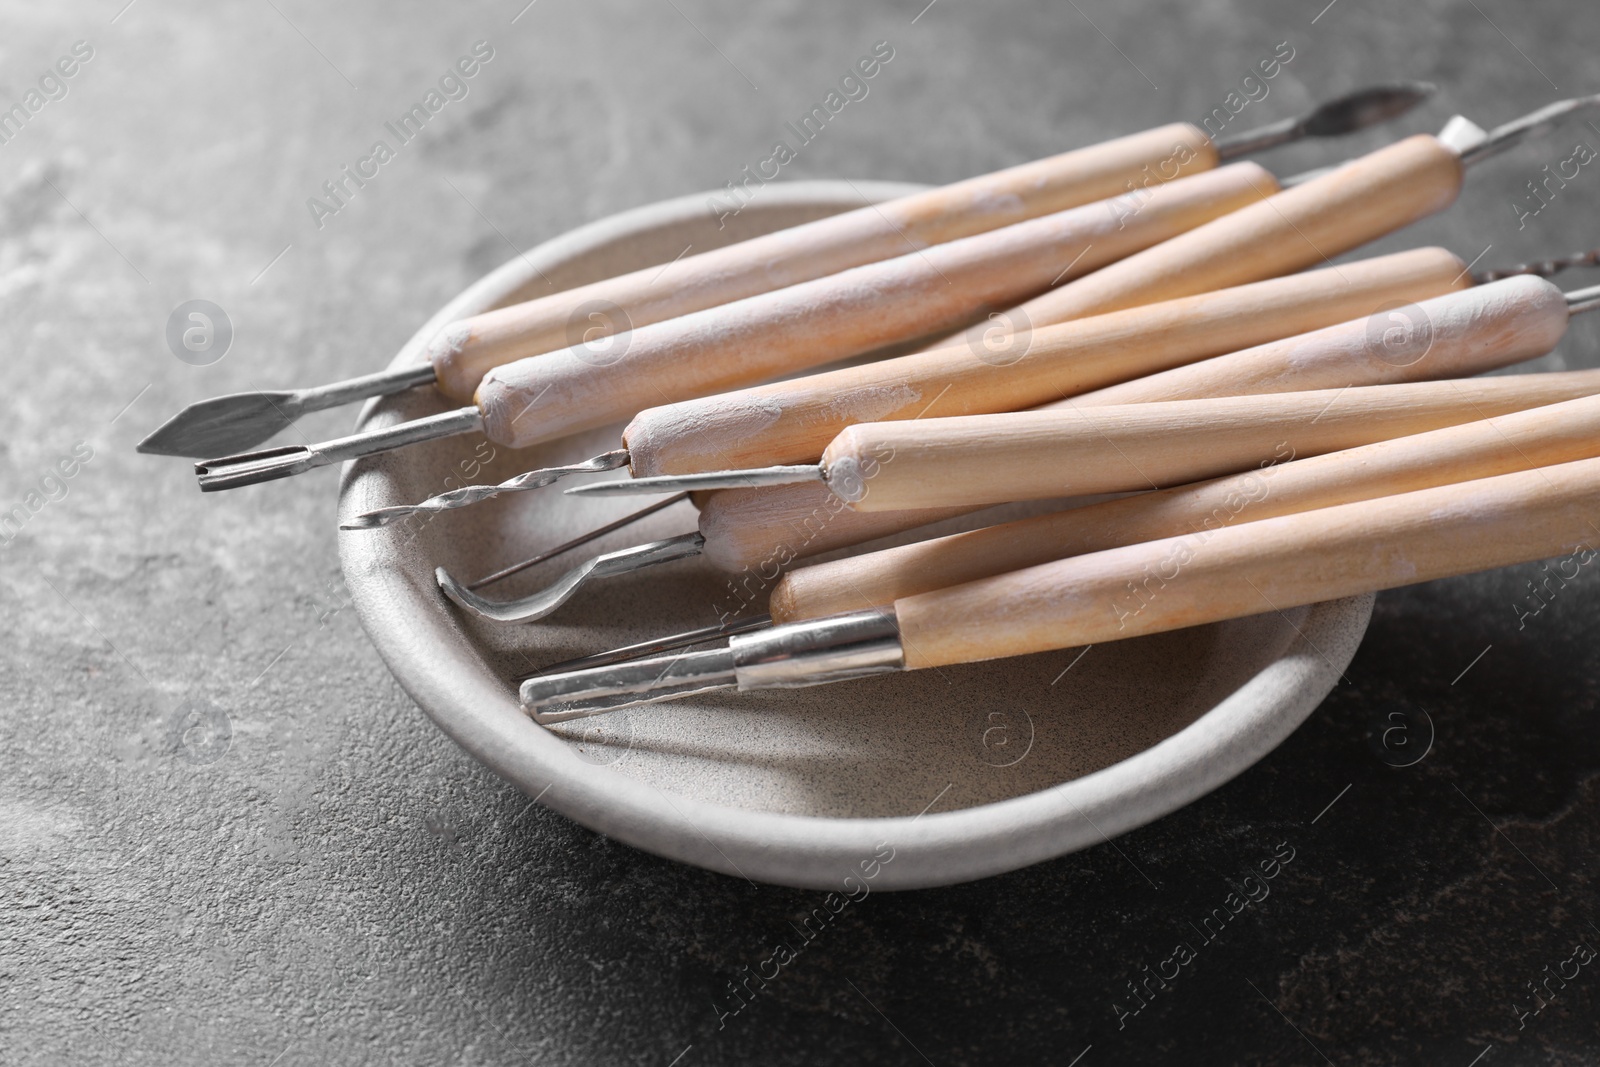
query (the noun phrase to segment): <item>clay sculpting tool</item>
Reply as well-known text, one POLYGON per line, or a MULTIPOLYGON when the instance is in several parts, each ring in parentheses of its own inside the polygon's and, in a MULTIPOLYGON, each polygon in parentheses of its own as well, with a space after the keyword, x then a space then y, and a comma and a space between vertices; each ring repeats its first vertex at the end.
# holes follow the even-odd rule
POLYGON ((721 689, 791 688, 1078 647, 1268 612, 1560 555, 1591 547, 1600 532, 1600 459, 1591 458, 1227 526, 1196 548, 1182 535, 1095 552, 897 600, 890 607, 781 625, 730 638, 727 648, 660 657, 529 679, 520 686, 521 704, 541 723, 552 723, 630 706, 721 689), (1136 591, 1152 572, 1163 576, 1160 588, 1144 599, 1136 591))
POLYGON ((655 638, 625 647, 545 666, 525 678, 642 658, 780 624, 885 607, 901 599, 1075 556, 1169 537, 1188 536, 1193 547, 1203 546, 1215 530, 1227 526, 1559 463, 1600 456, 1600 395, 1592 395, 1316 456, 1290 460, 1215 479, 1069 509, 790 570, 772 587, 769 614, 655 638))
MULTIPOLYGON (((849 507, 902 513, 922 508, 973 508, 996 503, 1160 489, 1308 455, 1317 455, 1600 392, 1600 371, 1573 372, 1414 383, 1101 407, 1086 418, 1075 413, 1035 412, 856 426, 840 436, 846 439, 823 471, 829 486, 849 507), (893 437, 878 436, 877 429, 893 428, 893 437)), ((694 534, 650 545, 656 556, 639 562, 640 550, 613 553, 608 561, 581 566, 539 592, 511 602, 495 603, 460 585, 442 568, 436 574, 446 597, 476 615, 503 623, 532 621, 549 614, 587 581, 691 554, 704 535, 694 534)))
MULTIPOLYGON (((1350 386, 1466 377, 1544 354, 1564 335, 1570 316, 1600 307, 1594 288, 1566 294, 1539 277, 1519 276, 1415 304, 1428 328, 1408 330, 1402 338, 1373 341, 1373 321, 1360 319, 1193 364, 1195 378, 1133 398, 1130 403, 1321 389, 1337 391, 1350 386)), ((493 603, 474 591, 551 557, 547 552, 466 587, 441 570, 440 584, 462 607, 505 621, 529 621, 549 615, 591 579, 625 574, 649 566, 700 555, 727 572, 759 575, 765 585, 795 559, 857 544, 977 510, 975 504, 908 511, 852 510, 818 477, 822 467, 810 465, 773 471, 773 479, 797 478, 796 484, 706 492, 701 498, 697 531, 611 552, 582 564, 542 591, 512 602, 493 603)), ((683 482, 672 478, 605 483, 621 491, 683 489, 683 482)), ((1113 402, 1116 387, 1074 398, 1079 416, 1113 402)), ((628 523, 632 516, 607 525, 608 531, 628 523)), ((562 549, 585 542, 580 537, 562 549)))
MULTIPOLYGON (((615 359, 600 366, 584 348, 571 348, 497 367, 482 378, 474 405, 400 427, 375 430, 319 446, 274 449, 197 464, 202 489, 222 489, 282 477, 329 463, 429 438, 483 430, 494 443, 516 448, 618 421, 662 400, 670 403, 796 372, 848 354, 823 345, 803 344, 773 326, 799 318, 764 319, 739 303, 630 331, 615 359)), ((1577 108, 1600 104, 1600 96, 1558 103, 1505 125, 1461 148, 1425 134, 1405 139, 1282 192, 1265 176, 1260 200, 1050 291, 1049 321, 1118 309, 1265 278, 1307 267, 1444 208, 1457 196, 1466 168, 1577 108)), ((750 302, 794 300, 782 295, 815 286, 836 297, 847 273, 751 298, 750 302)), ((1199 181, 1210 174, 1181 179, 1158 188, 1151 204, 1180 184, 1199 181)), ((1152 204, 1126 222, 1136 229, 1152 204)), ((937 257, 947 245, 916 254, 921 258, 937 257)))
MULTIPOLYGON (((771 618, 787 622, 885 606, 902 597, 961 584, 1075 555, 1188 534, 1199 547, 1220 527, 1600 455, 1600 395, 1592 395, 1417 434, 1279 464, 1211 480, 1079 507, 791 570, 776 583, 770 597, 771 618)), ((651 650, 665 650, 707 638, 690 634, 649 641, 651 650)))
MULTIPOLYGON (((1017 410, 1362 316, 1386 302, 1406 304, 1469 286, 1468 266, 1444 249, 1424 248, 1041 327, 1018 341, 1018 352, 999 359, 984 345, 963 343, 762 386, 647 409, 637 414, 621 434, 629 472, 634 477, 703 472, 745 466, 815 460, 837 432, 857 422, 990 413, 1017 410)), ((422 514, 468 506, 504 493, 540 488, 554 480, 547 471, 530 471, 493 486, 464 486, 413 505, 388 507, 355 517, 344 528, 366 528, 422 514)))
POLYGON ((1262 198, 1256 189, 1267 173, 1254 163, 1242 162, 1165 183, 1150 192, 1135 212, 1101 201, 945 243, 640 328, 616 337, 614 350, 597 350, 581 345, 509 365, 560 364, 586 368, 577 378, 561 384, 526 377, 500 380, 509 367, 495 368, 483 381, 474 404, 446 414, 321 445, 284 447, 207 461, 196 466, 202 490, 213 491, 289 476, 314 467, 414 442, 418 423, 427 426, 423 439, 483 430, 495 443, 516 449, 624 417, 659 398, 717 390, 724 381, 741 384, 868 353, 878 348, 964 325, 990 308, 1007 306, 1049 287, 1054 278, 1079 276, 1262 198))
POLYGON ((883 203, 856 209, 676 260, 480 314, 445 327, 429 348, 430 363, 308 389, 231 394, 191 405, 142 441, 141 452, 204 458, 256 447, 305 413, 430 384, 460 403, 470 400, 484 373, 494 366, 659 322, 1092 202, 1146 190, 1174 178, 1196 174, 1245 155, 1308 137, 1337 137, 1402 115, 1435 92, 1428 83, 1405 82, 1366 88, 1324 103, 1305 115, 1217 141, 1190 123, 1172 124, 883 203))

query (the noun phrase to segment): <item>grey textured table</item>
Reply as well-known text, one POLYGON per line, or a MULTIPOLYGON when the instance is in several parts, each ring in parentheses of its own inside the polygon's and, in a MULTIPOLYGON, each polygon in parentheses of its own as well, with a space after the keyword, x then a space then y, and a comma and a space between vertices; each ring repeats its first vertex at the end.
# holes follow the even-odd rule
MULTIPOLYGON (((1391 77, 1433 78, 1446 92, 1403 128, 1432 130, 1455 108, 1491 125, 1557 96, 1600 90, 1592 4, 1498 0, 1170 3, 735 3, 726 1, 344 4, 6 3, 0 105, 21 101, 79 40, 92 49, 0 143, 0 332, 13 385, 0 400, 0 511, 25 510, 0 537, 0 1064, 912 1062, 1581 1064, 1600 1058, 1595 966, 1582 966, 1537 1015, 1528 984, 1571 969, 1575 943, 1596 946, 1598 582, 1589 568, 1519 622, 1536 565, 1385 595, 1346 685, 1278 752, 1213 796, 1111 845, 977 885, 869 899, 848 911, 736 1015, 728 993, 817 902, 813 894, 762 887, 677 866, 611 843, 542 809, 459 754, 393 684, 345 605, 333 549, 333 473, 202 499, 183 463, 134 455, 132 443, 183 402, 224 391, 316 382, 377 368, 433 307, 519 248, 620 208, 721 185, 771 153, 771 142, 880 39, 895 58, 783 174, 946 181, 1123 132, 1208 113, 1284 40, 1295 57, 1237 124, 1284 116, 1329 92, 1391 77), (480 39, 494 57, 336 213, 306 206, 480 39), (236 331, 225 359, 195 367, 174 358, 164 336, 171 310, 194 298, 222 306, 236 331), (1211 938, 1198 929, 1240 878, 1283 842, 1294 852, 1270 889, 1211 938), (1410 767, 1373 739, 1395 725, 1424 758, 1410 767), (1181 940, 1196 952, 1169 982, 1147 983, 1181 940)), ((1433 242, 1493 265, 1600 243, 1600 169, 1590 165, 1519 226, 1527 183, 1583 142, 1600 148, 1600 125, 1577 125, 1477 171, 1459 205, 1381 248, 1433 242)), ((1390 131, 1283 151, 1265 160, 1283 174, 1384 142, 1390 131)), ((1594 366, 1600 327, 1586 319, 1542 366, 1594 366)), ((314 439, 349 425, 340 411, 305 420, 314 439)))

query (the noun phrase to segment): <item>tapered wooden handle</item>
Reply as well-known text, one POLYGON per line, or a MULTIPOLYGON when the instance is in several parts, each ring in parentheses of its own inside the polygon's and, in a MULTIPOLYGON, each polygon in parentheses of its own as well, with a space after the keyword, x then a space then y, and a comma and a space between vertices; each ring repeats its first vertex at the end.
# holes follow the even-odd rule
MULTIPOLYGON (((647 325, 904 254, 907 248, 926 248, 1216 167, 1218 155, 1204 132, 1180 122, 872 206, 862 208, 679 259, 668 269, 656 266, 533 299, 452 324, 436 338, 430 352, 441 389, 454 400, 467 401, 489 368, 580 343, 587 332, 599 336, 647 325)), ((735 209, 709 200, 705 208, 733 233, 742 228, 735 209)), ((743 185, 733 196, 735 207, 754 192, 743 185)))
POLYGON ((1585 395, 1600 389, 1600 375, 1534 375, 1323 390, 909 422, 862 424, 843 431, 823 457, 828 485, 857 510, 878 512, 979 505, 1167 487, 1275 462, 1342 449, 1585 395))
POLYGON ((897 601, 895 606, 909 670, 1081 646, 1245 616, 1564 554, 1583 562, 1593 560, 1600 518, 1600 458, 1583 460, 1311 511, 1220 529, 1203 542, 1186 535, 1093 553, 897 601))
POLYGON ((1471 285, 1465 263, 1441 248, 1424 248, 1031 330, 998 314, 994 325, 969 335, 968 342, 778 383, 647 409, 635 417, 623 434, 635 476, 646 476, 815 461, 838 431, 858 422, 966 415, 1017 410, 1369 314, 1385 303, 1407 304, 1471 285))
POLYGON ((1048 286, 1054 275, 1091 270, 1259 199, 1255 187, 1267 173, 1254 163, 1240 163, 1160 185, 1131 215, 1111 200, 1098 202, 651 325, 606 339, 600 346, 580 345, 492 369, 476 391, 490 439, 517 448, 628 418, 646 407, 701 396, 783 375, 959 325, 987 308, 1004 306, 1048 286))
MULTIPOLYGON (((1044 564, 1058 559, 1180 535, 1191 535, 1201 543, 1222 527, 1600 455, 1600 395, 1589 396, 1161 491, 1142 494, 790 570, 771 590, 769 612, 782 623, 890 605, 899 599, 1044 564)), ((1600 380, 1600 371, 1573 372, 1600 380)))
MULTIPOLYGON (((1285 342, 1263 365, 1275 368, 1270 375, 1241 373, 1228 355, 1193 364, 1193 377, 1150 395, 1129 397, 1127 402, 1232 395, 1250 391, 1249 384, 1270 381, 1272 389, 1282 391, 1405 380, 1419 380, 1429 376, 1446 361, 1434 359, 1446 349, 1407 364, 1405 355, 1388 361, 1368 358, 1364 342, 1361 346, 1324 342, 1315 349, 1327 354, 1316 357, 1300 337, 1285 342)), ((761 495, 773 490, 743 490, 709 494, 702 507, 701 528, 707 535, 707 556, 733 572, 789 551, 762 539, 760 532, 739 533, 743 530, 782 529, 819 509, 837 506, 825 485, 788 486, 784 500, 793 510, 787 518, 778 506, 767 507, 761 495), (752 513, 761 513, 761 524, 747 527, 745 520, 752 513)), ((873 514, 849 511, 829 522, 830 550, 910 530, 935 521, 918 512, 873 514), (853 525, 860 521, 863 534, 852 539, 853 525)), ((1524 292, 1538 303, 1533 317, 1550 316, 1544 330, 1529 334, 1555 344, 1553 286, 1530 285, 1523 279, 1524 292)), ((1471 348, 1472 359, 1451 364, 1456 370, 1438 369, 1438 375, 1479 373, 1508 362, 1492 348, 1471 348)), ((1115 400, 1121 386, 1089 392, 1074 399, 1077 409, 1106 405, 1108 396, 1115 400)), ((945 515, 977 510, 971 507, 946 510, 945 515)), ((1513 321, 1516 316, 1515 305, 1504 309, 1513 321)), ((1386 320, 1380 337, 1396 325, 1386 320)), ((1510 338, 1517 341, 1524 335, 1512 331, 1510 338)), ((797 555, 819 554, 822 549, 797 555)))
POLYGON ((721 490, 706 494, 700 504, 699 530, 704 538, 703 555, 714 566, 752 581, 751 598, 765 593, 781 572, 795 560, 862 543, 969 512, 972 507, 919 511, 909 526, 906 513, 857 513, 824 486, 814 482, 765 488, 721 490))
POLYGON ((1267 278, 1318 264, 1449 206, 1459 191, 1464 176, 1458 154, 1430 135, 1416 135, 1359 158, 1256 204, 1032 300, 1021 307, 1034 324, 1052 323, 1267 278))
POLYGON ((1068 402, 1048 404, 1047 409, 1086 404, 1122 404, 1209 396, 1340 387, 1353 382, 1367 384, 1470 376, 1545 354, 1560 341, 1570 318, 1562 291, 1544 279, 1524 275, 1406 305, 1398 301, 1371 316, 1276 341, 1087 393, 1068 402))

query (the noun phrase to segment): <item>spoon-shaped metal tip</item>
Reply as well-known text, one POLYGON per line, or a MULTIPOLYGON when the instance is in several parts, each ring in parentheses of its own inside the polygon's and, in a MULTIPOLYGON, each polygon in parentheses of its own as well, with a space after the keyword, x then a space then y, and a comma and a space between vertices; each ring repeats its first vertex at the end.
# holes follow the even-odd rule
POLYGON ((191 404, 170 418, 141 441, 135 448, 141 453, 197 458, 222 455, 249 449, 267 440, 288 426, 299 414, 294 392, 239 393, 216 397, 191 404))

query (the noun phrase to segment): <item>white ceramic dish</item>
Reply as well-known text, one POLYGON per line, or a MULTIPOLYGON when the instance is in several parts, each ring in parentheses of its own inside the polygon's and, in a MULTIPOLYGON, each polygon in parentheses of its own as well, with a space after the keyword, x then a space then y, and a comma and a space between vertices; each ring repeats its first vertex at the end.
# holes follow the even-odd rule
MULTIPOLYGON (((360 619, 401 684, 443 731, 498 774, 586 827, 660 855, 752 880, 849 892, 867 864, 873 888, 913 888, 968 881, 1087 847, 1160 817, 1228 781, 1280 743, 1321 702, 1353 655, 1371 615, 1371 596, 1112 645, 787 692, 708 697, 625 711, 552 729, 539 728, 519 711, 513 678, 544 663, 712 622, 729 594, 725 580, 697 559, 600 584, 542 624, 505 628, 466 618, 437 592, 434 565, 472 579, 629 510, 629 505, 567 497, 548 489, 438 516, 424 525, 340 534, 342 566, 360 619)), ((883 183, 808 182, 769 186, 721 231, 701 195, 667 201, 585 226, 517 257, 449 302, 396 356, 393 365, 420 362, 423 344, 444 322, 702 249, 905 193, 915 187, 883 183)), ((365 460, 344 472, 339 515, 420 499, 462 480, 487 480, 617 447, 616 427, 518 453, 499 449, 484 471, 472 470, 484 439, 460 437, 365 460)), ((361 425, 379 425, 447 408, 431 389, 370 403, 361 425)), ((684 503, 599 543, 602 549, 691 530, 695 512, 684 503)), ((521 595, 583 559, 581 553, 532 570, 489 591, 498 599, 521 595)))

